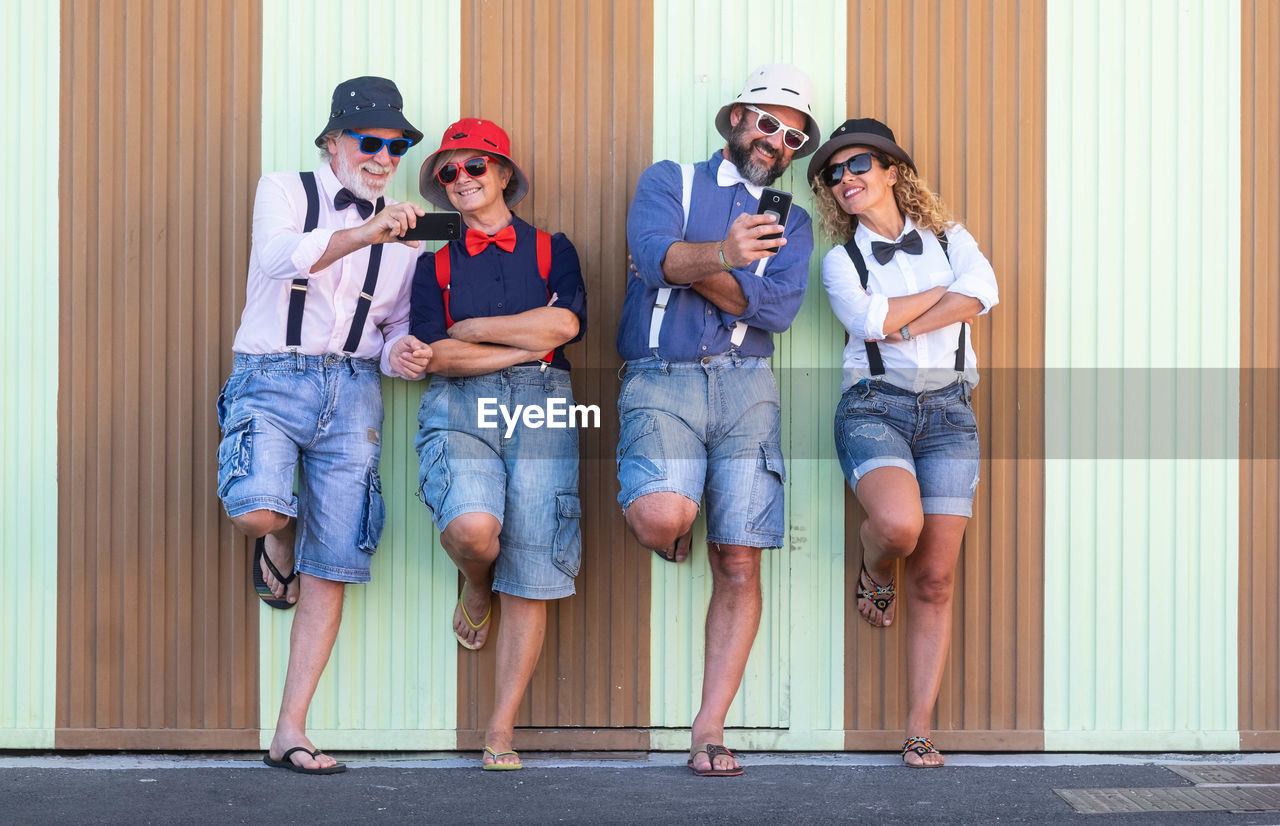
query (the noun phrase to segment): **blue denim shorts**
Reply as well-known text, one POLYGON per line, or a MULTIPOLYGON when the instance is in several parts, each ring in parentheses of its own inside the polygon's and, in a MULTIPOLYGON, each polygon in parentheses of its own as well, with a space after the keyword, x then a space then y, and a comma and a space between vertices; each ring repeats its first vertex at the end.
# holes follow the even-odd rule
POLYGON ((264 508, 297 518, 295 570, 330 581, 369 582, 371 557, 377 547, 386 517, 379 475, 381 427, 384 418, 378 362, 332 355, 310 356, 290 354, 235 355, 232 373, 225 383, 216 406, 223 436, 218 451, 218 494, 229 517, 264 508), (295 472, 299 483, 295 497, 295 472))
POLYGON ((656 492, 675 492, 699 504, 706 497, 708 542, 762 548, 781 547, 785 535, 784 495, 785 469, 780 443, 780 407, 777 386, 766 359, 728 354, 691 362, 668 362, 656 357, 628 361, 617 405, 621 424, 617 457, 620 488, 619 500, 624 510, 639 497, 656 492))
POLYGON ((493 590, 529 599, 555 599, 575 594, 574 580, 581 565, 581 505, 578 493, 578 435, 567 414, 559 417, 553 411, 570 409, 574 403, 567 370, 521 366, 479 376, 457 378, 433 377, 421 400, 415 445, 419 461, 419 497, 430 510, 438 529, 443 531, 459 514, 481 512, 494 516, 502 526, 493 590), (510 426, 497 406, 502 405, 513 416, 518 405, 533 405, 553 414, 536 423, 526 418, 510 426))
POLYGON ((966 384, 957 383, 937 390, 913 393, 882 381, 862 380, 844 392, 835 415, 835 442, 843 473, 856 493, 858 481, 868 472, 883 467, 899 467, 913 474, 919 483, 923 513, 971 516, 973 498, 979 479, 980 453, 977 427, 966 384))

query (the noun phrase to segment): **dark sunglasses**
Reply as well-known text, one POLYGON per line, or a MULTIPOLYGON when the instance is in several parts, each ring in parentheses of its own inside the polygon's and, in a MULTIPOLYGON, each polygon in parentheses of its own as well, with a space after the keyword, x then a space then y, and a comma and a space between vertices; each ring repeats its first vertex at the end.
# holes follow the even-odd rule
POLYGON ((783 142, 786 147, 794 151, 799 149, 808 141, 808 135, 800 130, 785 126, 774 116, 752 105, 745 105, 746 109, 756 114, 756 130, 768 137, 783 129, 783 142))
POLYGON ((827 166, 822 170, 822 180, 828 187, 838 185, 844 177, 845 170, 854 175, 866 174, 873 167, 874 155, 869 152, 863 152, 855 155, 840 163, 834 163, 827 166))
POLYGON ((403 156, 412 145, 412 141, 406 138, 384 139, 373 136, 356 133, 350 130, 344 130, 344 134, 357 139, 359 148, 362 153, 369 155, 377 155, 385 145, 389 154, 394 157, 403 156))
POLYGON ((459 167, 471 178, 480 178, 486 174, 489 162, 495 160, 487 156, 475 156, 460 163, 452 162, 444 164, 436 173, 436 177, 441 184, 447 185, 452 183, 459 177, 459 167))

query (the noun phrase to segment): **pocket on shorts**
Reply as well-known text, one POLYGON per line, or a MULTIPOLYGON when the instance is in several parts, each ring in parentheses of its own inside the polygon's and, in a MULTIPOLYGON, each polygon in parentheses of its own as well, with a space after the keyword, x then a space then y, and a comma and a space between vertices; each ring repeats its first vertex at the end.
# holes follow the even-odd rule
POLYGON ((225 498, 231 486, 236 480, 249 474, 252 457, 252 445, 253 419, 252 415, 244 415, 229 423, 224 429, 224 434, 218 448, 218 494, 220 498, 225 498))
POLYGON ((889 405, 875 395, 864 396, 856 386, 845 393, 839 404, 838 409, 841 418, 845 419, 861 415, 886 416, 889 412, 889 405))
POLYGON ((580 570, 581 558, 581 523, 582 511, 580 499, 577 493, 570 491, 556 493, 557 507, 557 526, 554 547, 553 561, 556 567, 570 577, 576 577, 580 570))
POLYGON ((419 484, 417 495, 420 501, 430 509, 435 516, 439 516, 438 509, 442 507, 451 482, 451 478, 447 462, 446 452, 447 438, 442 434, 428 440, 420 449, 419 484))
POLYGON ((750 509, 747 528, 751 532, 768 536, 781 536, 784 531, 785 514, 784 507, 784 485, 786 477, 784 459, 779 445, 771 443, 761 443, 756 471, 753 477, 750 501, 750 509))
POLYGON ((248 370, 237 372, 233 372, 228 378, 222 387, 216 402, 216 411, 219 428, 225 432, 228 413, 230 407, 238 397, 251 374, 248 370))
POLYGON ((365 494, 358 541, 359 548, 366 553, 373 554, 378 546, 385 522, 385 504, 382 494, 380 475, 376 466, 371 466, 366 476, 365 494))
POLYGON ((962 432, 973 433, 977 431, 976 417, 970 405, 961 400, 957 400, 944 407, 944 420, 949 427, 962 432))

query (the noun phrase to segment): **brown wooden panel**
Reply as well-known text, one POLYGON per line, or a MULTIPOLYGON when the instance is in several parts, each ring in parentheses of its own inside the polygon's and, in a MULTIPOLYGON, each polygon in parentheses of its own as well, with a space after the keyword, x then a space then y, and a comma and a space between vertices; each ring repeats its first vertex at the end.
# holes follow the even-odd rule
POLYGON ((1242 5, 1242 151, 1241 342, 1240 505, 1238 696, 1241 750, 1273 750, 1280 747, 1280 614, 1276 599, 1280 586, 1280 414, 1280 145, 1280 6, 1271 0, 1246 0, 1242 5))
MULTIPOLYGON (((1044 750, 1044 733, 1038 730, 988 730, 974 729, 950 730, 934 728, 932 738, 948 750, 980 751, 995 752, 1005 751, 1028 752, 1044 750)), ((904 740, 902 728, 886 730, 872 730, 846 731, 845 751, 900 751, 904 740)))
MULTIPOLYGON (((553 751, 648 751, 650 747, 650 730, 643 728, 561 728, 555 729, 521 728, 519 732, 520 752, 525 753, 532 750, 553 751)), ((465 751, 479 751, 485 747, 485 730, 458 730, 458 749, 465 751)))
MULTIPOLYGON (((616 405, 618 360, 614 342, 625 284, 626 260, 625 217, 633 187, 652 155, 652 11, 650 3, 634 0, 604 4, 582 0, 471 0, 462 4, 461 115, 493 119, 509 132, 514 157, 531 179, 531 195, 516 210, 522 217, 545 230, 565 232, 578 249, 588 290, 589 318, 585 339, 569 348, 576 400, 601 407, 602 428, 581 430, 581 479, 584 555, 576 596, 550 604, 546 643, 517 721, 520 726, 645 726, 649 715, 649 556, 627 533, 619 512, 613 454, 617 436, 616 405)), ((459 649, 459 745, 465 747, 465 731, 484 729, 493 704, 494 645, 476 655, 459 649)))
POLYGON ((65 253, 60 257, 59 484, 57 747, 252 748, 257 728, 257 612, 246 584, 248 552, 222 517, 216 494, 216 395, 230 367, 230 344, 243 300, 253 186, 259 174, 261 10, 256 0, 108 0, 87 4, 64 0, 61 7, 61 151, 59 192, 65 253))
MULTIPOLYGON (((1044 268, 1045 14, 1043 0, 867 0, 849 3, 848 42, 860 44, 847 55, 848 115, 875 116, 890 125, 927 180, 976 238, 994 266, 1002 301, 990 316, 979 318, 972 336, 983 378, 974 395, 983 453, 982 476, 957 575, 951 651, 936 710, 934 729, 944 748, 1043 748, 1043 458, 1044 268)), ((846 703, 845 722, 848 748, 898 747, 905 716, 905 635, 901 629, 911 605, 900 603, 894 628, 885 632, 867 627, 853 605, 862 553, 858 531, 865 514, 846 490, 846 591, 851 595, 846 620, 846 664, 846 703), (874 733, 893 732, 892 743, 874 733)))

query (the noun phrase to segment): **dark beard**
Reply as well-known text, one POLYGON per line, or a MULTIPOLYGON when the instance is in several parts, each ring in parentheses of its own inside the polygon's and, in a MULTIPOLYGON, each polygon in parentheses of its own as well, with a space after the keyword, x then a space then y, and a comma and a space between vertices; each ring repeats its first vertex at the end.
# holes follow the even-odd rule
POLYGON ((757 144, 763 153, 767 153, 776 151, 763 136, 754 140, 748 136, 756 132, 745 113, 732 130, 727 145, 730 161, 736 166, 743 177, 756 186, 769 186, 780 177, 789 164, 779 156, 775 156, 770 166, 761 166, 752 159, 752 150, 757 144))

